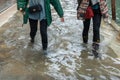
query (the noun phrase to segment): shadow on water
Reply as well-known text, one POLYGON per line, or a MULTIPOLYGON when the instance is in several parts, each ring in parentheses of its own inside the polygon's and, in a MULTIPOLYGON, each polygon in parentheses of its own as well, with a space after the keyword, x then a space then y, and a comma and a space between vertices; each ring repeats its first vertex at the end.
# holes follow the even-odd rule
MULTIPOLYGON (((76 12, 74 9, 72 3, 73 5, 74 0, 68 1, 70 0, 65 0, 65 2, 62 1, 65 11, 65 16, 66 22, 64 23, 60 23, 56 16, 53 18, 55 21, 54 20, 52 24, 48 29, 49 43, 48 50, 49 54, 45 56, 42 52, 41 47, 41 40, 39 34, 39 30, 35 39, 35 44, 31 45, 29 45, 29 27, 30 26, 26 25, 23 27, 21 27, 22 21, 21 15, 19 12, 15 14, 15 16, 9 20, 9 22, 3 25, 4 26, 0 28, 0 80, 119 80, 120 78, 120 60, 114 53, 111 49, 107 48, 107 46, 103 44, 101 44, 102 59, 98 59, 94 58, 95 57, 91 55, 91 44, 92 44, 91 40, 86 49, 81 43, 82 43, 81 33, 82 31, 82 22, 76 20, 75 16, 76 12), (71 17, 68 16, 71 15, 71 17)), ((104 41, 104 37, 101 35, 102 40, 104 41)), ((91 28, 90 31, 92 31, 91 28)), ((92 34, 89 35, 92 36, 92 34)), ((57 14, 52 14, 55 15, 57 14)))

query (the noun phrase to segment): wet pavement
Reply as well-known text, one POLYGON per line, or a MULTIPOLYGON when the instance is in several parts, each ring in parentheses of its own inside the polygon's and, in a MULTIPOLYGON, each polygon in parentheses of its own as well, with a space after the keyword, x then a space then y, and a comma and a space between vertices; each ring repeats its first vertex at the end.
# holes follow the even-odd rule
POLYGON ((112 50, 107 47, 107 43, 104 43, 105 39, 102 33, 101 36, 101 41, 102 39, 100 50, 101 55, 101 59, 97 58, 97 59, 93 57, 91 50, 92 50, 91 46, 92 42, 92 28, 91 29, 90 27, 89 43, 86 48, 82 43, 81 32, 82 34, 82 22, 77 20, 76 17, 76 6, 74 0, 68 1, 70 0, 63 0, 62 3, 64 9, 65 15, 65 23, 62 23, 54 10, 52 10, 53 14, 53 22, 49 28, 48 29, 49 44, 48 49, 48 55, 44 55, 42 52, 41 48, 41 41, 39 29, 38 31, 35 40, 35 44, 31 45, 29 42, 30 38, 29 37, 29 25, 24 25, 24 27, 20 27, 22 26, 22 16, 18 11, 13 18, 12 18, 5 24, 0 28, 0 80, 120 80, 120 60, 117 56, 112 50))
POLYGON ((0 0, 0 13, 7 9, 11 6, 17 1, 15 0, 0 0))

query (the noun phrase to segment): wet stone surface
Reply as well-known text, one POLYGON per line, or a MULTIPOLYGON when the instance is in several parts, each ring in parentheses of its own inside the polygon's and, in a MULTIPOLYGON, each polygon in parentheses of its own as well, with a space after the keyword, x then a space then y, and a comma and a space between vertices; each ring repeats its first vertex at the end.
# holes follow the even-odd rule
MULTIPOLYGON (((97 59, 93 56, 91 52, 92 36, 92 27, 90 30, 90 39, 89 43, 86 48, 82 43, 82 37, 81 39, 82 31, 82 22, 77 20, 76 17, 76 8, 74 0, 68 1, 70 0, 63 0, 62 3, 65 13, 65 23, 60 22, 59 18, 56 14, 54 10, 53 11, 53 22, 52 24, 48 29, 49 44, 48 49, 48 55, 44 55, 42 52, 40 33, 38 29, 38 31, 35 40, 35 42, 32 46, 29 42, 30 38, 29 37, 29 25, 24 25, 24 27, 21 27, 22 21, 22 16, 19 12, 15 14, 15 16, 9 20, 9 22, 3 25, 0 29, 0 80, 120 80, 120 60, 108 47, 107 49, 107 44, 101 44, 100 52, 102 57, 101 59, 97 58, 97 59)), ((104 36, 102 35, 101 34, 102 42, 104 42, 104 36)))
POLYGON ((0 13, 7 9, 9 7, 13 5, 16 1, 17 0, 0 0, 0 13))

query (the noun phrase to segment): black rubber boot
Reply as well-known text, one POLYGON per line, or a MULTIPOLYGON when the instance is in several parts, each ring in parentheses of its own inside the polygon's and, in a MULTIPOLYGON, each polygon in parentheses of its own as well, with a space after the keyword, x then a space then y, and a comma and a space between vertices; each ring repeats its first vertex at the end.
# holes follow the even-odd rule
POLYGON ((93 49, 95 50, 99 50, 99 44, 97 43, 93 43, 92 46, 93 49))
POLYGON ((34 39, 31 39, 30 42, 33 43, 34 43, 34 39))
POLYGON ((99 51, 98 53, 99 48, 99 44, 97 43, 93 43, 92 46, 93 50, 92 48, 92 52, 96 59, 97 58, 99 57, 99 51))

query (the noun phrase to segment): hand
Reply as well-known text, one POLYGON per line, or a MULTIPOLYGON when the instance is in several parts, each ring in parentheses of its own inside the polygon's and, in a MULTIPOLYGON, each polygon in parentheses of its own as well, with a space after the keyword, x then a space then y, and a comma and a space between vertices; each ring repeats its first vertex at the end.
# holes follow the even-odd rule
POLYGON ((18 10, 22 11, 24 9, 21 8, 18 10))
POLYGON ((18 10, 22 13, 24 13, 23 9, 21 8, 18 10))
POLYGON ((64 18, 62 16, 61 21, 62 22, 64 22, 64 18))

